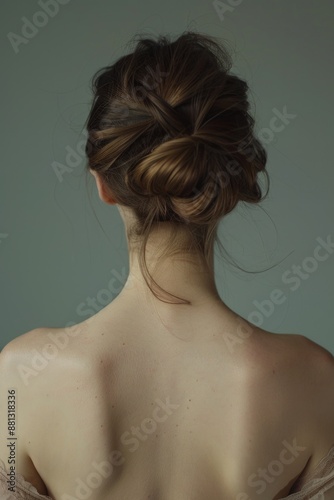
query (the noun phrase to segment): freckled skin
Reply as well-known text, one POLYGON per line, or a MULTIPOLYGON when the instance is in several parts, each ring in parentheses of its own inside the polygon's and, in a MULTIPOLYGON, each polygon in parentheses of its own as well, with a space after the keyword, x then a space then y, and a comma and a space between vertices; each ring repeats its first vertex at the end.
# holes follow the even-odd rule
MULTIPOLYGON (((294 381, 297 361, 301 347, 292 335, 272 334, 256 328, 231 354, 224 339, 224 332, 236 331, 236 317, 201 313, 201 318, 194 318, 191 341, 184 342, 160 325, 136 321, 136 332, 121 307, 115 307, 97 316, 87 325, 83 322, 79 332, 54 362, 28 389, 39 409, 39 419, 30 420, 26 430, 28 454, 57 500, 64 493, 75 495, 75 477, 84 481, 95 471, 93 463, 111 462, 114 470, 91 494, 91 499, 126 498, 190 498, 194 500, 236 498, 239 492, 254 497, 255 487, 248 484, 249 477, 264 468, 267 482, 262 496, 256 492, 256 498, 265 499, 286 495, 305 465, 312 466, 313 442, 302 426, 297 436, 295 422, 306 414, 296 403, 296 388, 303 390, 300 381, 294 381), (283 448, 282 441, 292 442, 294 438, 306 449, 273 481, 265 466, 278 458, 283 448), (124 463, 112 463, 110 456, 117 449, 124 463), (49 449, 53 453, 52 470, 46 465, 49 449), (100 329, 107 330, 109 324, 109 335, 95 335, 100 329), (62 463, 65 448, 68 464, 65 471, 62 463), (177 407, 168 410, 168 403, 177 407)), ((38 491, 43 492, 40 482, 38 491)))

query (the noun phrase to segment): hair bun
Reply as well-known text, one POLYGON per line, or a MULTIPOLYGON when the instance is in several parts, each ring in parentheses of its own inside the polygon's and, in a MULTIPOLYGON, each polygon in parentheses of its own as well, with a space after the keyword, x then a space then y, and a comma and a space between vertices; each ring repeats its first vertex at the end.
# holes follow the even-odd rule
POLYGON ((202 181, 207 174, 207 170, 206 166, 203 162, 204 144, 194 136, 189 135, 172 139, 160 144, 146 157, 127 174, 127 183, 128 187, 138 194, 146 196, 177 197, 190 197, 195 185, 202 181))
POLYGON ((253 203, 260 201, 262 196, 261 190, 257 182, 257 173, 265 169, 266 159, 266 153, 259 145, 257 140, 253 137, 253 143, 244 150, 235 151, 226 144, 226 150, 217 147, 222 137, 198 132, 196 134, 179 137, 164 142, 156 147, 138 164, 129 169, 126 175, 126 184, 130 190, 138 195, 150 198, 157 197, 164 201, 183 221, 201 224, 209 223, 232 211, 239 201, 245 201, 253 203))

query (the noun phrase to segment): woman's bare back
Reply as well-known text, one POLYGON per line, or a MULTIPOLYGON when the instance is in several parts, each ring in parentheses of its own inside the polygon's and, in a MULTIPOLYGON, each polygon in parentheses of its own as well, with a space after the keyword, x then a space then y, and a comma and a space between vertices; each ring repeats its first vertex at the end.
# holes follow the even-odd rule
POLYGON ((326 443, 316 442, 309 419, 312 401, 308 399, 309 389, 302 384, 302 356, 307 354, 306 339, 302 336, 273 334, 255 327, 236 315, 202 315, 189 323, 199 326, 187 329, 186 324, 173 329, 173 323, 158 326, 155 320, 146 321, 124 314, 124 309, 115 302, 114 306, 69 329, 50 329, 27 340, 40 353, 52 352, 51 345, 58 346, 58 354, 25 380, 26 395, 21 402, 22 412, 21 433, 28 455, 21 466, 33 476, 31 460, 52 495, 57 499, 89 498, 97 500, 122 499, 181 500, 226 499, 245 500, 253 498, 274 499, 287 495, 292 485, 303 470, 310 470, 326 452, 326 443))

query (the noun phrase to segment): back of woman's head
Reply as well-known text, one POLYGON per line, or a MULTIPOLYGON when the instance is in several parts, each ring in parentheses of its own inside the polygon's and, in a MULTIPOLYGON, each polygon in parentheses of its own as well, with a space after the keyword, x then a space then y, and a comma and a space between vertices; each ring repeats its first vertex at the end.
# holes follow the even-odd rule
POLYGON ((153 292, 146 278, 145 247, 150 233, 165 221, 170 221, 173 232, 166 253, 194 250, 208 260, 216 240, 218 221, 241 201, 256 203, 264 199, 256 175, 261 171, 266 172, 266 151, 253 133, 254 120, 249 112, 248 85, 244 80, 230 73, 232 61, 228 51, 211 36, 186 31, 172 42, 168 36, 161 36, 156 39, 140 36, 133 52, 120 58, 112 65, 101 69, 94 75, 93 84, 94 99, 87 123, 88 137, 86 147, 89 168, 97 172, 116 203, 130 208, 137 222, 128 230, 128 238, 141 240, 140 260, 146 282, 153 292), (188 238, 177 238, 178 234, 187 234, 188 238), (186 241, 186 248, 181 246, 181 241, 186 241))

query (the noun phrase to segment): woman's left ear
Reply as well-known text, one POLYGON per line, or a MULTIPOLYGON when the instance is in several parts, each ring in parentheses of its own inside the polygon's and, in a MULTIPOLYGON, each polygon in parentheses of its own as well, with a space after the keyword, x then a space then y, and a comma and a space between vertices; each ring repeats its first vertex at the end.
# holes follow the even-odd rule
POLYGON ((96 183, 100 199, 106 203, 109 204, 116 204, 116 202, 112 196, 107 190, 105 185, 100 176, 96 171, 90 170, 91 174, 94 176, 96 183))

